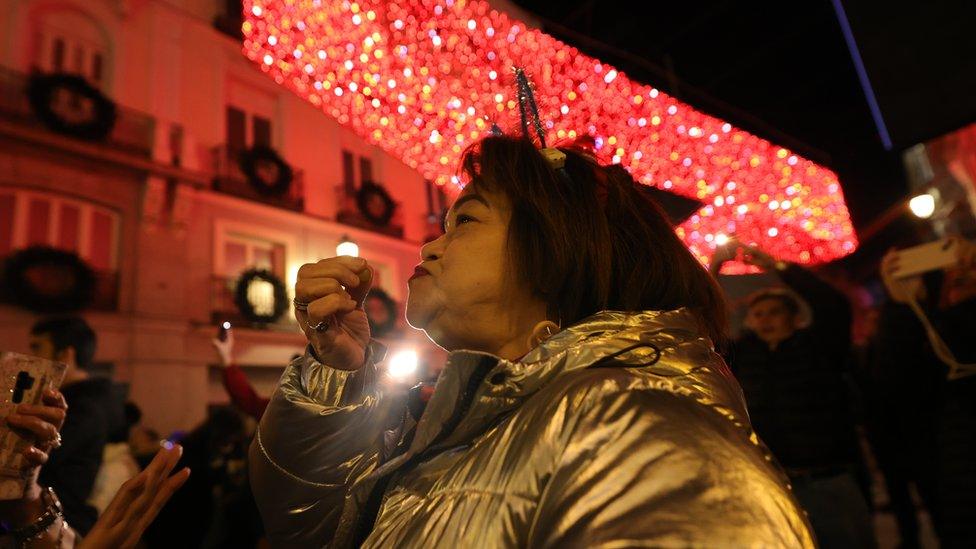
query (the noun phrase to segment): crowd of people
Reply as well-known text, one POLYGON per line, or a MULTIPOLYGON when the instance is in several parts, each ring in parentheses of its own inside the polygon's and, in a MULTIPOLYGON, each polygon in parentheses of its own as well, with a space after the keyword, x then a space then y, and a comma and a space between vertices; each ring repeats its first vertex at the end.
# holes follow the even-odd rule
POLYGON ((26 455, 28 488, 23 500, 0 503, 0 518, 8 535, 30 547, 226 547, 301 546, 336 539, 352 545, 471 539, 473 529, 499 543, 544 545, 616 543, 633 538, 674 546, 728 542, 796 546, 875 547, 872 513, 879 511, 869 464, 876 462, 903 547, 920 546, 919 512, 926 512, 943 547, 966 547, 976 537, 976 377, 953 377, 943 346, 962 364, 976 361, 976 245, 956 237, 957 259, 951 267, 912 277, 896 277, 899 255, 890 252, 878 267, 887 298, 865 316, 864 341, 852 342, 853 316, 849 297, 814 273, 735 240, 716 251, 709 276, 683 247, 656 206, 634 194, 626 172, 598 166, 578 150, 561 150, 560 179, 548 180, 550 157, 521 141, 493 138, 465 167, 473 181, 449 212, 447 234, 424 247, 422 267, 412 280, 407 319, 447 349, 482 351, 454 353, 437 386, 390 400, 370 387, 384 351, 370 341, 362 303, 368 290, 367 261, 343 256, 302 268, 296 290, 296 311, 311 348, 288 365, 277 395, 259 396, 234 360, 234 335, 212 341, 232 405, 211 408, 206 421, 188 433, 161 437, 111 380, 89 374, 96 351, 96 333, 78 316, 39 321, 29 332, 32 354, 68 365, 62 386, 36 406, 23 406, 5 419, 10 427, 35 439, 26 455), (778 277, 780 283, 748 298, 743 332, 726 342, 724 304, 715 279, 728 261, 740 261, 778 277), (538 189, 568 182, 590 189, 593 196, 564 189, 545 197, 538 189), (600 204, 607 216, 561 215, 557 209, 584 214, 600 204), (515 302, 506 276, 524 277, 515 302), (514 274, 491 269, 521 260, 514 274), (557 230, 582 236, 553 243, 557 230), (600 262, 610 252, 617 254, 611 269, 600 262), (521 244, 504 256, 507 237, 521 244))
POLYGON ((971 335, 976 332, 976 245, 955 237, 958 260, 949 268, 907 278, 895 277, 900 255, 892 249, 878 266, 887 299, 865 311, 862 343, 852 345, 852 312, 849 297, 804 268, 776 260, 759 249, 732 241, 716 253, 710 270, 717 276, 723 262, 738 258, 762 270, 777 274, 783 285, 754 292, 747 301, 744 333, 735 341, 726 358, 743 389, 754 428, 783 466, 821 544, 826 547, 869 547, 875 545, 871 516, 876 503, 867 458, 876 462, 887 498, 887 509, 894 515, 901 547, 921 547, 919 514, 926 511, 942 547, 964 547, 976 537, 976 462, 971 458, 976 448, 976 378, 949 379, 949 368, 938 356, 922 321, 909 305, 917 301, 960 363, 976 363, 976 347, 971 335))

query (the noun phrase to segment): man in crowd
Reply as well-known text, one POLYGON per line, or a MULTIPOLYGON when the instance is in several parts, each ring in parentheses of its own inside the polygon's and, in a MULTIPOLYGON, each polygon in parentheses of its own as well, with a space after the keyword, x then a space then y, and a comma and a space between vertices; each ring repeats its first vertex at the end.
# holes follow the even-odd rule
POLYGON ((777 275, 788 288, 770 288, 754 294, 749 301, 745 323, 747 330, 734 344, 730 365, 743 389, 754 429, 790 475, 795 494, 808 513, 817 538, 824 547, 872 547, 874 542, 870 512, 856 478, 857 465, 860 461, 858 441, 850 408, 848 386, 843 376, 850 352, 851 309, 844 295, 801 267, 776 260, 759 249, 733 241, 716 252, 712 267, 713 274, 717 274, 723 263, 738 257, 748 264, 777 275), (800 301, 794 293, 807 302, 813 320, 805 326, 800 301))
POLYGON ((65 363, 67 368, 61 390, 68 404, 67 416, 61 432, 61 446, 51 452, 49 461, 41 470, 39 481, 42 486, 50 486, 55 490, 64 507, 65 518, 74 529, 83 535, 88 533, 98 517, 97 509, 88 503, 103 457, 103 451, 111 431, 124 421, 123 406, 112 389, 112 383, 110 379, 91 376, 88 371, 92 364, 96 348, 96 335, 83 319, 76 317, 44 319, 33 326, 30 336, 30 347, 33 354, 40 357, 65 363))

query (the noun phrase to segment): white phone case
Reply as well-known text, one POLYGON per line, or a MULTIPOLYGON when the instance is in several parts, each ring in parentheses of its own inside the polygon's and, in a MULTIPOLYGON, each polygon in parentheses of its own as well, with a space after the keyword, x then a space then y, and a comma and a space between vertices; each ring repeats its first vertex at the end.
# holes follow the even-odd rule
POLYGON ((4 420, 20 404, 41 404, 44 389, 61 387, 67 365, 62 363, 17 353, 0 351, 0 500, 20 499, 23 495, 27 479, 21 471, 24 458, 22 451, 34 441, 24 437, 10 429, 4 420))
POLYGON ((957 263, 958 259, 955 240, 943 239, 898 251, 898 268, 893 274, 894 278, 904 278, 918 275, 930 271, 944 269, 957 263))

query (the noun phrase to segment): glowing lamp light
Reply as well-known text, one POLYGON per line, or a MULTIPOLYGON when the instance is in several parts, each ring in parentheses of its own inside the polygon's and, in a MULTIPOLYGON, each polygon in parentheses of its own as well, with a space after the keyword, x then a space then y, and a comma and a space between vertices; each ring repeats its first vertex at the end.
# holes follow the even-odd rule
POLYGON ((394 378, 400 380, 405 380, 414 374, 418 370, 419 358, 418 354, 415 350, 409 349, 405 349, 396 352, 390 357, 388 368, 388 373, 394 378))
POLYGON ((931 194, 925 193, 913 197, 909 202, 909 208, 915 216, 922 219, 926 219, 932 216, 935 210, 935 197, 931 194))
POLYGON ((222 323, 222 327, 226 330, 231 329, 232 326, 230 322, 226 321, 222 323))
POLYGON ((807 264, 826 262, 856 251, 857 241, 836 173, 823 166, 685 104, 651 86, 634 81, 627 74, 494 9, 484 0, 405 0, 394 2, 375 0, 244 0, 243 53, 273 80, 453 194, 460 190, 452 180, 465 147, 490 134, 494 124, 513 134, 520 126, 512 66, 522 66, 534 83, 539 111, 551 142, 590 137, 603 164, 617 163, 643 184, 659 187, 713 206, 683 223, 677 234, 704 261, 715 246, 704 237, 732 230, 745 242, 754 242, 779 259, 807 264))
POLYGON ((359 246, 347 236, 343 236, 336 248, 336 252, 337 256, 346 256, 359 257, 359 246))
POLYGON ((717 246, 725 246, 729 241, 729 237, 724 234, 720 233, 715 236, 714 241, 717 246))

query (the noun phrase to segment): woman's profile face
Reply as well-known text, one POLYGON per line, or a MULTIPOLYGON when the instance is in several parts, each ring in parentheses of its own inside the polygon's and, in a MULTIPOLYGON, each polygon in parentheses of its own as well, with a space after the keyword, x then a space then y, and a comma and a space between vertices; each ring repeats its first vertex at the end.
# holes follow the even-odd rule
POLYGON ((431 274, 411 278, 405 316, 412 327, 424 330, 433 341, 447 350, 466 349, 497 353, 508 344, 520 338, 545 316, 545 305, 539 300, 533 299, 528 291, 514 284, 506 248, 511 209, 507 198, 498 194, 479 191, 470 184, 461 194, 448 212, 445 222, 445 234, 422 247, 422 267, 431 274))

